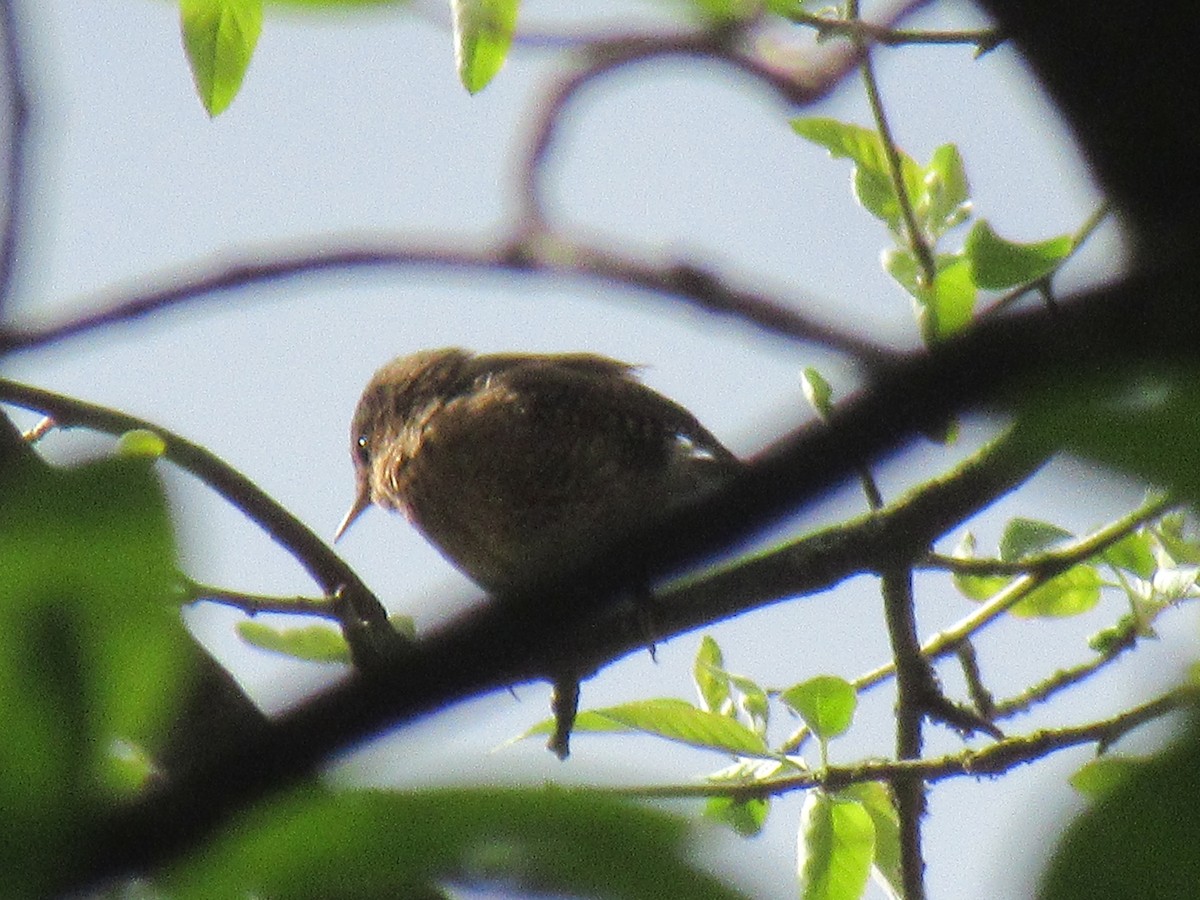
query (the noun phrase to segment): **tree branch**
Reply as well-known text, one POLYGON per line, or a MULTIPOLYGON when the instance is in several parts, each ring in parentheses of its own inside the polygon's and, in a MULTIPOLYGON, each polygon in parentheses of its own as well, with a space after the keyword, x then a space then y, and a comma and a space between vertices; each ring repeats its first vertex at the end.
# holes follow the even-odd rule
POLYGON ((321 250, 275 246, 241 260, 161 274, 151 288, 121 291, 73 304, 97 310, 47 327, 0 329, 0 354, 40 348, 105 327, 128 323, 186 303, 210 300, 256 286, 320 274, 386 269, 425 269, 496 274, 518 274, 599 282, 615 288, 631 288, 652 293, 655 297, 679 299, 713 315, 729 317, 770 334, 829 347, 869 366, 896 359, 893 352, 854 333, 810 316, 800 310, 820 308, 819 301, 802 297, 777 297, 735 284, 734 279, 699 268, 685 261, 669 261, 658 265, 563 238, 538 235, 506 247, 461 247, 450 244, 409 245, 385 241, 374 244, 364 240, 341 248, 327 249, 335 241, 323 238, 321 250))
POLYGON ((392 642, 399 640, 387 621, 386 611, 366 585, 317 535, 242 474, 206 449, 153 423, 120 412, 0 378, 0 400, 51 414, 60 426, 83 426, 116 436, 137 428, 152 431, 165 442, 164 456, 201 480, 262 528, 298 561, 331 599, 356 662, 368 668, 397 651, 392 642))

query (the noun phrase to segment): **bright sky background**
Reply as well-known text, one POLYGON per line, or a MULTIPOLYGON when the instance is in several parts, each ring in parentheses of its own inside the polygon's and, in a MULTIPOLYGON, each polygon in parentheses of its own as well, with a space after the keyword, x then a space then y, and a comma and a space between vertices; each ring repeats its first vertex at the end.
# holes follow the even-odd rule
MULTIPOLYGON (((195 99, 180 47, 174 4, 149 0, 41 0, 24 3, 36 97, 36 183, 17 316, 57 318, 226 259, 355 239, 471 238, 487 233, 513 210, 512 169, 548 81, 563 65, 544 50, 521 51, 483 94, 469 98, 456 81, 448 29, 397 9, 337 17, 270 16, 241 97, 214 122, 195 99)), ((140 322, 6 359, 3 374, 143 416, 211 447, 323 534, 331 535, 352 495, 347 426, 359 392, 375 368, 394 356, 427 347, 596 351, 646 365, 646 381, 686 405, 737 452, 749 453, 807 414, 799 388, 799 368, 817 364, 844 394, 853 374, 833 356, 712 320, 671 302, 567 281, 393 270, 343 273, 217 297, 140 322)), ((877 264, 888 236, 850 197, 848 166, 792 135, 788 110, 758 85, 717 66, 673 63, 634 68, 596 86, 573 111, 552 166, 553 211, 564 223, 655 255, 681 255, 818 305, 813 312, 906 347, 915 341, 909 303, 877 264)), ((1009 47, 973 62, 968 48, 889 50, 878 55, 885 100, 902 146, 921 161, 940 143, 955 141, 966 160, 977 211, 1009 238, 1030 240, 1075 230, 1100 200, 1061 125, 1009 47)), ((491 779, 630 782, 687 781, 726 764, 722 758, 645 739, 576 737, 570 762, 561 765, 538 741, 492 750, 548 713, 546 688, 529 686, 462 705, 374 745, 339 772, 403 785, 491 779)), ((954 781, 935 788, 925 836, 930 894, 936 900, 1025 898, 1054 831, 1078 804, 1063 780, 1087 755, 1064 754, 995 782, 954 781)), ((851 678, 887 659, 877 585, 858 578, 825 595, 782 604, 713 629, 732 669, 779 688, 827 671, 851 678)), ((310 594, 314 588, 294 562, 202 486, 173 470, 168 475, 188 572, 199 579, 251 591, 310 594)), ((375 510, 360 519, 338 548, 389 606, 427 626, 448 614, 445 599, 477 595, 402 519, 375 510)), ((1002 696, 1087 654, 1082 638, 1118 618, 1122 601, 1112 596, 1082 622, 1001 624, 978 643, 985 675, 1002 696)), ((1011 514, 1048 517, 1079 531, 1126 511, 1141 498, 1141 489, 1063 462, 972 526, 989 549, 1011 514)), ((1164 640, 1090 685, 1084 700, 1013 720, 1012 732, 1100 715, 1172 684, 1186 662, 1193 624, 1175 614, 1164 640)), ((205 607, 188 613, 195 628, 264 705, 275 710, 339 673, 270 659, 232 639, 233 611, 205 607)), ((758 897, 791 898, 799 795, 776 803, 765 835, 748 842, 721 836, 723 866, 758 897)), ((584 707, 655 696, 693 697, 688 673, 699 633, 620 662, 584 686, 584 707)), ((669 3, 526 0, 523 22, 649 22, 674 9, 669 3)), ((957 448, 920 446, 879 473, 886 497, 950 465, 988 434, 986 422, 970 421, 957 448)), ((866 698, 852 737, 833 746, 834 761, 891 753, 891 694, 883 689, 866 698)), ((941 578, 919 580, 919 618, 926 634, 970 611, 941 578)), ((1122 245, 1110 225, 1089 246, 1063 285, 1096 280, 1120 264, 1122 245)), ((869 123, 856 83, 807 113, 869 123)), ((862 510, 862 499, 851 488, 802 517, 801 528, 862 510)), ((44 442, 61 459, 93 451, 97 443, 71 433, 44 442)), ((932 727, 929 749, 952 752, 958 740, 932 727)), ((965 4, 948 4, 955 24, 981 21, 965 4)))

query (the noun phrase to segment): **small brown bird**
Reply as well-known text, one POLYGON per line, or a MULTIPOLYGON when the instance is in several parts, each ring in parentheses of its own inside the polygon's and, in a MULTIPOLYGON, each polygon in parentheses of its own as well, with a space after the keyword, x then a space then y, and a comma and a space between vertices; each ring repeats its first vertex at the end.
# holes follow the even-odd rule
POLYGON ((736 474, 742 464, 685 409, 639 382, 633 366, 596 355, 475 354, 453 348, 419 352, 390 362, 374 375, 358 403, 351 430, 351 446, 357 481, 356 499, 337 530, 338 538, 371 503, 403 512, 442 553, 482 587, 493 592, 517 591, 580 566, 623 535, 647 526, 674 506, 725 483, 736 474))

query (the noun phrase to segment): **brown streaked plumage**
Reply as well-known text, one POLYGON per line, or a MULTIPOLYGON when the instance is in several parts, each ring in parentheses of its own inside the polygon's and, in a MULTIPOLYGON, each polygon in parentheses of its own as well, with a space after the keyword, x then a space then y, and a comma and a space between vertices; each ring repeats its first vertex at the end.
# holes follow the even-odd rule
POLYGON ((633 366, 596 355, 473 354, 455 347, 421 352, 391 361, 377 372, 364 391, 354 416, 350 437, 357 481, 357 498, 337 531, 338 537, 370 503, 403 512, 443 554, 486 590, 503 592, 520 589, 579 565, 625 534, 647 525, 676 505, 728 481, 741 465, 687 410, 637 381, 633 366))

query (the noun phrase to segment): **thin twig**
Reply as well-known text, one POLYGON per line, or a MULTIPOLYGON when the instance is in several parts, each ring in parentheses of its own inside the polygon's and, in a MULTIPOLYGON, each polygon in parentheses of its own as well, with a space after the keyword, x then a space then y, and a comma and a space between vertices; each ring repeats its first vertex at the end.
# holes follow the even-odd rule
POLYGON ((198 582, 185 578, 183 582, 184 594, 183 603, 192 603, 204 601, 217 603, 238 609, 252 616, 264 613, 282 613, 315 616, 340 621, 342 616, 337 604, 326 597, 308 597, 300 596, 284 597, 263 595, 237 591, 198 582))
MULTIPOLYGON (((933 250, 918 223, 904 176, 902 159, 884 108, 867 41, 860 35, 851 39, 858 49, 860 58, 859 66, 867 98, 886 157, 893 187, 905 226, 905 237, 918 263, 921 274, 919 280, 925 287, 932 288, 935 282, 937 271, 933 250)), ((859 20, 859 0, 847 0, 847 19, 859 20)))
POLYGON ((957 753, 929 759, 879 761, 873 760, 849 766, 833 766, 800 774, 755 781, 653 786, 617 786, 605 789, 617 794, 646 799, 670 799, 724 797, 741 800, 782 795, 815 787, 837 790, 853 784, 876 781, 893 782, 898 778, 912 778, 931 784, 952 778, 996 776, 1061 751, 1088 744, 1108 747, 1138 727, 1182 709, 1197 700, 1197 689, 1184 686, 1106 719, 1080 725, 1036 731, 1027 735, 1011 736, 979 749, 965 749, 957 753))
POLYGON ((795 106, 809 105, 826 97, 852 71, 857 60, 852 53, 835 54, 805 72, 787 71, 740 49, 739 40, 744 25, 714 28, 688 35, 650 35, 639 37, 621 36, 611 40, 599 40, 587 45, 579 70, 560 80, 538 104, 539 114, 532 127, 532 135, 522 163, 518 168, 523 217, 528 227, 545 228, 542 182, 548 158, 568 109, 584 90, 609 75, 631 66, 671 57, 717 62, 731 67, 749 76, 777 94, 785 103, 795 106))
POLYGON ((245 259, 162 273, 149 288, 120 290, 71 304, 95 311, 46 327, 0 331, 0 353, 40 348, 114 324, 131 322, 190 302, 215 301, 218 297, 262 284, 314 275, 383 269, 425 269, 496 274, 515 273, 600 282, 613 287, 636 288, 661 297, 676 298, 715 315, 726 316, 771 334, 823 345, 870 366, 896 357, 893 352, 852 332, 818 320, 800 310, 822 308, 818 301, 801 297, 775 297, 735 284, 735 279, 679 261, 654 264, 579 243, 535 241, 514 247, 472 249, 447 245, 404 245, 397 242, 361 243, 328 250, 331 240, 325 240, 324 249, 316 250, 282 246, 266 247, 245 259))
POLYGON ((6 84, 9 117, 8 156, 4 177, 5 189, 3 219, 0 223, 0 312, 8 305, 13 288, 19 247, 26 214, 27 162, 30 140, 31 102, 26 80, 23 46, 12 0, 0 0, 0 29, 3 33, 3 71, 6 84))
MULTIPOLYGON (((933 659, 952 651, 959 641, 975 634, 1049 580, 1102 551, 1125 536, 1140 525, 1159 516, 1173 506, 1176 501, 1160 497, 1149 501, 1126 516, 1078 540, 1045 554, 1037 570, 1018 577, 984 604, 954 624, 931 637, 922 644, 921 651, 926 658, 933 659)), ((862 691, 881 683, 895 674, 895 663, 886 663, 854 680, 855 688, 862 691)))
POLYGON ((979 56, 994 49, 1006 40, 1006 35, 998 28, 948 30, 926 30, 900 29, 876 24, 859 19, 837 18, 800 11, 796 11, 786 16, 790 21, 813 28, 821 35, 836 35, 873 45, 899 46, 914 45, 974 45, 979 56))
POLYGON ((398 650, 398 638, 388 622, 386 611, 364 583, 319 537, 249 479, 208 450, 153 423, 113 410, 0 378, 0 400, 51 414, 60 426, 81 426, 116 435, 137 429, 150 430, 165 442, 164 456, 205 483, 262 528, 297 560, 333 602, 357 664, 369 667, 398 650))

